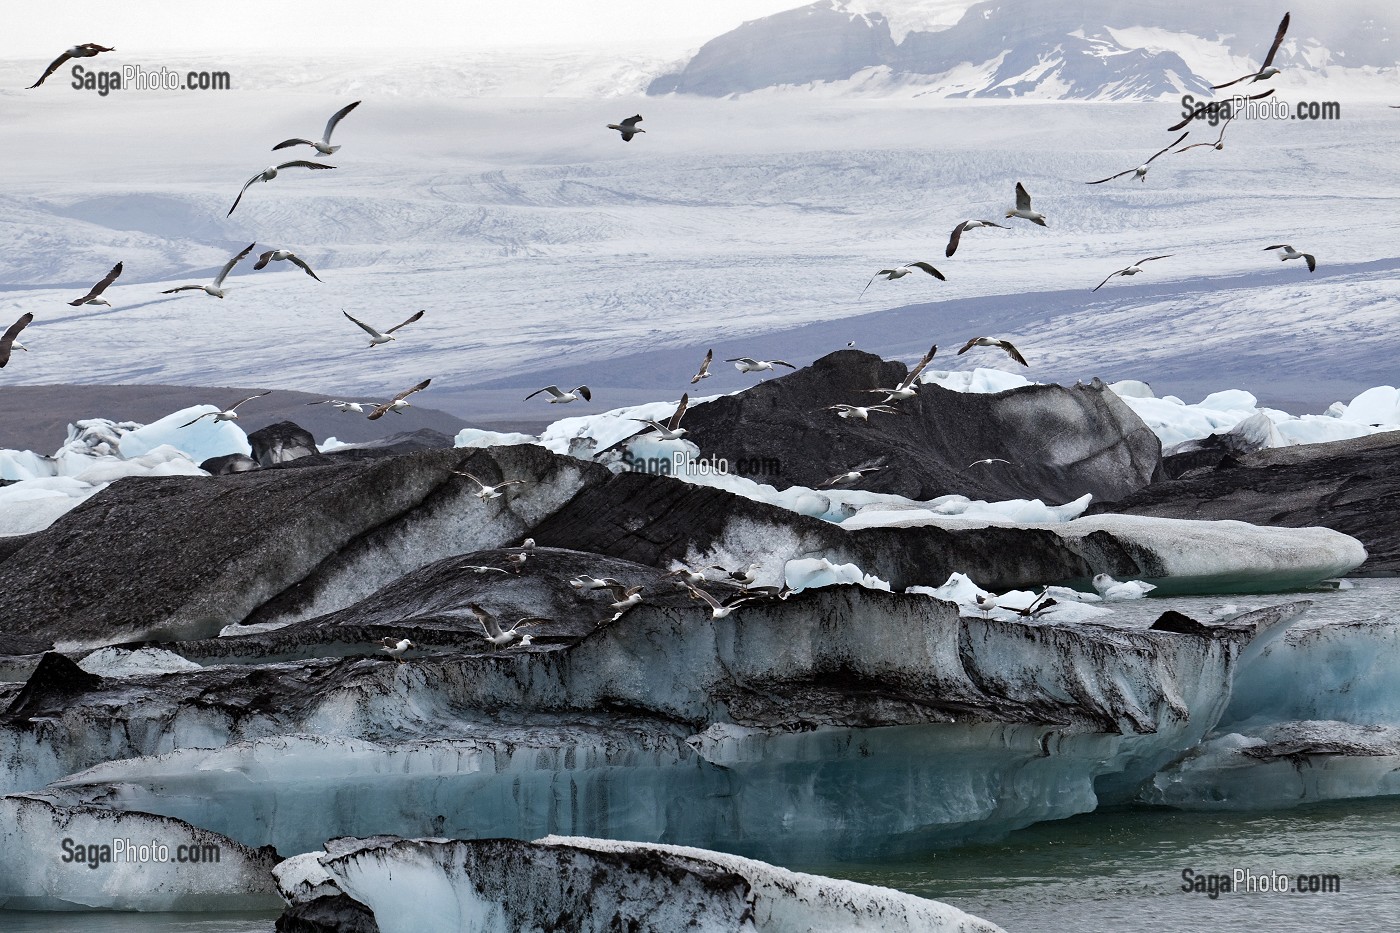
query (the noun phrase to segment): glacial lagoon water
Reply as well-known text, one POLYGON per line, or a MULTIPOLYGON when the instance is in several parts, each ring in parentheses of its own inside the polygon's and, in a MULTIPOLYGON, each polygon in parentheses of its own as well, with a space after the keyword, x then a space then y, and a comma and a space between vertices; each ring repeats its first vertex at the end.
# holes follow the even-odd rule
MULTIPOLYGON (((1400 929, 1400 797, 1324 804, 1275 813, 1203 813, 1141 807, 1111 809, 1027 828, 998 843, 964 847, 897 862, 793 865, 788 867, 887 886, 946 902, 997 923, 1011 933, 1175 933, 1222 930, 1265 933, 1400 929), (1237 869, 1261 876, 1337 875, 1341 890, 1333 893, 1186 893, 1181 873, 1188 868, 1200 875, 1229 875, 1237 869)), ((0 911, 0 931, 15 933, 272 933, 275 914, 211 915, 190 914, 26 913, 0 911)))

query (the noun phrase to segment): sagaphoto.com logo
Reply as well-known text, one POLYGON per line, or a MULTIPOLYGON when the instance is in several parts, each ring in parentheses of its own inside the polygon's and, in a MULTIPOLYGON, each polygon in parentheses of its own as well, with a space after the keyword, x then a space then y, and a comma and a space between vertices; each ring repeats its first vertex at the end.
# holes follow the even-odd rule
POLYGON ((1341 107, 1339 101, 1302 101, 1291 103, 1275 97, 1253 98, 1244 95, 1212 101, 1201 101, 1191 94, 1182 96, 1182 120, 1200 120, 1211 126, 1233 119, 1300 120, 1341 120, 1341 107))
POLYGON ((71 70, 71 88, 92 91, 105 98, 113 90, 151 90, 184 91, 231 90, 231 74, 226 71, 198 70, 183 71, 162 66, 158 69, 148 69, 139 65, 126 65, 114 70, 90 68, 81 64, 74 64, 71 70))

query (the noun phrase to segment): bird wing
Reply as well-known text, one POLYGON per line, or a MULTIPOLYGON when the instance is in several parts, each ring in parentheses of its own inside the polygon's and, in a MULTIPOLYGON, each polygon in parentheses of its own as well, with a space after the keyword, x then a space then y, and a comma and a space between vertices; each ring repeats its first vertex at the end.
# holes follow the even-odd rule
POLYGON ((960 242, 960 237, 966 223, 965 221, 956 225, 953 229, 947 246, 945 250, 945 257, 950 258, 954 255, 960 242))
POLYGON ((489 487, 481 480, 468 472, 456 470, 452 471, 456 475, 467 477, 484 489, 489 487))
POLYGON ((752 358, 731 358, 725 360, 731 362, 741 362, 749 364, 755 364, 758 362, 752 358))
POLYGON ((234 411, 242 404, 247 401, 270 394, 271 390, 268 390, 261 392, 243 399, 228 408, 227 411, 234 411))
POLYGON ((1008 341, 1000 339, 999 344, 1004 351, 1014 360, 1022 365, 1028 366, 1029 365, 1019 351, 1008 341))
POLYGON ((797 367, 790 363, 782 360, 775 359, 773 360, 767 361, 775 365, 781 365, 795 370, 797 367))
MULTIPOLYGON (((1223 142, 1226 129, 1234 117, 1232 116, 1227 119, 1221 128, 1220 134, 1216 142, 1217 145, 1223 142)), ((1273 93, 1272 88, 1269 93, 1273 93)))
POLYGON ((41 77, 32 85, 27 89, 33 89, 43 84, 45 80, 67 61, 73 57, 69 51, 65 51, 51 63, 41 77))
POLYGON ((243 186, 226 216, 230 216, 234 211, 241 201, 241 198, 248 188, 255 182, 259 181, 263 176, 264 172, 259 172, 248 180, 243 186))
POLYGON ((385 403, 375 407, 367 416, 367 420, 376 420, 386 414, 390 407, 390 403, 385 403))
POLYGON ((678 428, 681 420, 688 406, 688 393, 682 395, 682 397, 676 410, 667 424, 668 430, 673 431, 678 428))
POLYGON ((87 295, 75 302, 69 302, 74 305, 80 304, 88 300, 99 296, 115 279, 119 277, 123 269, 123 264, 119 261, 100 282, 94 285, 87 295))
POLYGON ((270 250, 261 254, 254 266, 255 271, 263 269, 267 266, 275 252, 275 250, 270 250))
POLYGON ((194 419, 179 426, 180 429, 192 425, 202 419, 202 418, 217 414, 217 412, 205 412, 194 419))
POLYGON ((863 296, 864 292, 868 289, 869 285, 874 283, 872 282, 881 275, 887 274, 893 270, 882 270, 874 275, 863 289, 858 298, 863 296))
POLYGON ((525 400, 528 400, 539 394, 546 392, 557 398, 563 396, 563 394, 556 385, 551 385, 538 390, 526 396, 525 400))
POLYGON ((1203 146, 1212 147, 1213 143, 1206 142, 1204 143, 1199 143, 1186 146, 1181 149, 1177 150, 1177 152, 1181 152, 1188 151, 1189 149, 1203 146))
POLYGON ((1154 261, 1166 258, 1170 258, 1175 254, 1162 254, 1164 255, 1151 256, 1139 261, 1136 265, 1141 266, 1144 262, 1154 261))
POLYGON ((713 349, 709 349, 697 373, 691 380, 691 385, 699 382, 707 373, 713 359, 713 349))
POLYGON ((315 146, 315 141, 302 138, 290 138, 272 147, 272 152, 297 145, 302 145, 315 146))
POLYGON ((8 328, 0 338, 0 368, 4 367, 9 361, 13 346, 19 334, 33 319, 34 314, 27 312, 8 328))
POLYGON ((217 286, 221 285, 226 277, 238 262, 245 258, 251 252, 256 243, 251 243, 225 264, 214 280, 213 284, 217 286))
POLYGON ((937 351, 937 346, 935 343, 930 349, 909 372, 905 378, 899 385, 900 388, 907 388, 915 382, 926 366, 930 363, 937 351))
POLYGON ((1178 145, 1189 135, 1189 131, 1183 133, 1176 141, 1156 153, 1143 164, 1149 164, 1159 156, 1169 151, 1173 148, 1178 145))
POLYGON ((721 603, 707 592, 694 586, 687 584, 686 587, 692 597, 702 600, 706 603, 713 609, 721 608, 721 603))
POLYGON ((1280 47, 1289 26, 1291 13, 1286 12, 1280 23, 1272 44, 1259 70, 1262 71, 1270 66, 1276 54, 1280 47))
POLYGON ((377 338, 383 336, 372 327, 357 319, 350 315, 342 309, 342 314, 357 325, 372 337, 377 338))
POLYGON ((1291 249, 1291 246, 1284 244, 1278 244, 1270 246, 1264 248, 1265 251, 1277 249, 1291 249))
POLYGON ((295 264, 319 282, 321 281, 308 264, 294 254, 288 255, 288 260, 295 264))
POLYGON ((324 131, 322 141, 325 145, 329 146, 332 134, 341 119, 357 107, 362 101, 355 101, 338 111, 329 118, 324 131))
POLYGON ((921 261, 909 263, 909 267, 919 268, 940 280, 946 280, 946 277, 938 270, 929 263, 921 261))
POLYGON ((199 290, 203 287, 199 285, 186 285, 167 290, 163 290, 160 294, 170 294, 188 290, 199 290))
POLYGON ((285 163, 279 164, 276 168, 280 170, 292 167, 306 167, 310 169, 332 169, 336 167, 327 164, 304 160, 295 160, 285 163))
POLYGON ((1245 80, 1253 77, 1256 73, 1247 74, 1241 77, 1219 85, 1212 86, 1212 90, 1216 90, 1226 88, 1245 80))
POLYGON ((1316 267, 1316 261, 1314 255, 1304 253, 1303 256, 1310 272, 1314 272, 1316 267))
POLYGON ((608 584, 605 588, 609 590, 615 601, 621 601, 627 598, 629 594, 628 589, 619 583, 614 582, 608 584))
POLYGON ((1136 167, 1135 167, 1106 178, 1094 181, 1088 182, 1085 184, 1101 184, 1105 182, 1113 180, 1124 175, 1130 174, 1136 171, 1136 167))
POLYGON ((521 479, 515 479, 513 480, 504 480, 501 482, 496 484, 495 488, 499 489, 506 486, 518 484, 528 484, 529 481, 521 479))
POLYGON ((1121 270, 1112 273, 1108 276, 1097 286, 1090 291, 1097 291, 1113 277, 1121 274, 1121 270))
POLYGON ((429 386, 431 380, 430 378, 423 381, 415 386, 396 395, 392 401, 400 401, 417 392, 424 390, 429 386))
POLYGON ((383 333, 390 334, 399 329, 420 319, 424 314, 426 310, 420 310, 401 323, 391 328, 383 333))
POLYGON ((638 114, 620 121, 622 126, 630 128, 635 128, 637 123, 642 122, 642 117, 638 114))
POLYGON ((475 604, 470 604, 469 609, 475 616, 489 638, 495 639, 503 635, 503 631, 494 616, 475 604))
POLYGON ((1022 184, 1019 181, 1016 186, 1016 204, 1018 210, 1031 210, 1031 197, 1022 184))
POLYGON ((586 401, 591 401, 591 391, 587 385, 581 385, 572 390, 586 401))
POLYGON ((961 349, 957 351, 957 355, 961 355, 963 354, 975 346, 979 340, 984 339, 981 337, 974 337, 967 342, 961 349))

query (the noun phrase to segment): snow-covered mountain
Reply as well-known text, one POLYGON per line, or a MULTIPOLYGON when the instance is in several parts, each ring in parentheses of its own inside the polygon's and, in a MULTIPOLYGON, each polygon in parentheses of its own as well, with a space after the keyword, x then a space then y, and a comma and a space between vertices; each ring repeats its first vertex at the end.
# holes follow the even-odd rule
POLYGON ((1292 24, 1275 64, 1311 77, 1395 77, 1398 52, 1392 37, 1400 34, 1400 9, 1370 0, 1294 0, 1247 0, 1224 9, 1204 0, 1159 0, 1130 4, 1109 0, 1046 3, 1041 0, 990 0, 972 5, 953 26, 941 27, 949 6, 918 0, 821 0, 810 5, 746 23, 704 45, 681 71, 659 77, 649 86, 649 94, 682 93, 723 96, 782 86, 831 85, 833 90, 862 94, 932 94, 936 96, 1109 100, 1139 100, 1209 93, 1210 86, 1252 71, 1266 52, 1280 18, 1291 6, 1292 24))

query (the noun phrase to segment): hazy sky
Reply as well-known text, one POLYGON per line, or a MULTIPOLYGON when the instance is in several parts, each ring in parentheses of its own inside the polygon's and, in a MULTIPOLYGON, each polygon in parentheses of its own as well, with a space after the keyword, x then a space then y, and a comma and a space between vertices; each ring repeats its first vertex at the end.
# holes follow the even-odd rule
POLYGON ((64 0, 59 4, 26 7, 25 17, 12 17, 0 47, 4 58, 55 55, 73 44, 92 41, 133 52, 139 49, 179 49, 193 53, 207 49, 307 49, 414 47, 496 47, 516 45, 666 44, 673 47, 689 39, 703 41, 749 20, 803 5, 811 0, 462 0, 245 0, 235 3, 192 3, 187 0, 64 0))

